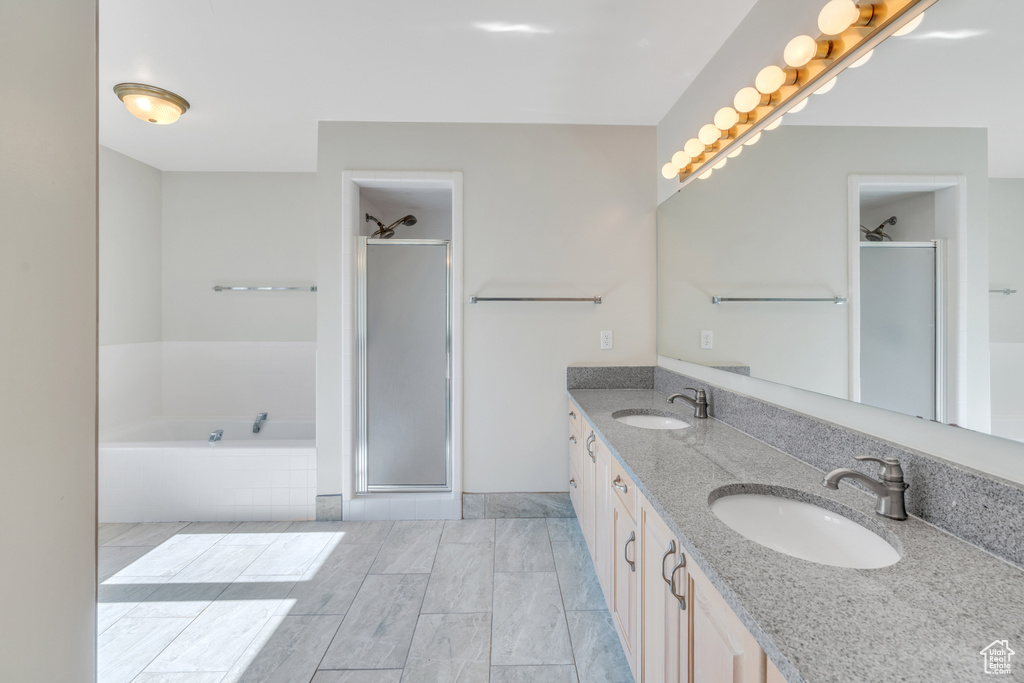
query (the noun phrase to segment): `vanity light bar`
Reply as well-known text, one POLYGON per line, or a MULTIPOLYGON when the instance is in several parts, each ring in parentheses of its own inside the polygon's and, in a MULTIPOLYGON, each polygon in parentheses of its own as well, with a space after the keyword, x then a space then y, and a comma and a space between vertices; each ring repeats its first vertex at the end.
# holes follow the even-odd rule
POLYGON ((784 66, 771 65, 758 72, 754 87, 746 87, 739 91, 731 107, 724 107, 715 115, 716 124, 734 124, 726 129, 709 123, 662 167, 662 175, 667 179, 677 177, 683 187, 696 178, 706 179, 729 158, 737 155, 742 146, 756 144, 764 130, 772 130, 780 124, 782 115, 803 105, 807 97, 815 93, 824 94, 834 86, 836 76, 846 68, 865 63, 873 48, 895 33, 905 34, 925 10, 939 0, 878 0, 874 3, 849 0, 830 0, 819 14, 820 37, 799 36, 787 44, 784 66))

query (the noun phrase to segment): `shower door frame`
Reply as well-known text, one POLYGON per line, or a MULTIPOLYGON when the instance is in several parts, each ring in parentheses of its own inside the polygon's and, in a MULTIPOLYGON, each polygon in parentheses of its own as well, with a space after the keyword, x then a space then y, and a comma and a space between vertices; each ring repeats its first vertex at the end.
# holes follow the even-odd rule
POLYGON ((360 236, 357 243, 356 256, 356 329, 357 377, 356 397, 357 411, 356 421, 357 431, 356 449, 357 491, 359 495, 382 493, 445 493, 453 491, 454 429, 453 392, 453 318, 454 306, 453 249, 452 240, 430 239, 378 239, 360 236), (370 485, 368 468, 369 446, 367 403, 368 396, 367 339, 367 286, 367 248, 371 245, 446 246, 446 390, 445 482, 444 486, 430 485, 370 485))

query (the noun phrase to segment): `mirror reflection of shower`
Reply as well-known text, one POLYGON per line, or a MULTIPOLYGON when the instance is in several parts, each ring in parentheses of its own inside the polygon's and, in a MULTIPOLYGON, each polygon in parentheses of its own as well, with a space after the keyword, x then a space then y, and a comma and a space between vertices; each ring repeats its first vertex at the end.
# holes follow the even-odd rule
POLYGON ((895 226, 897 222, 897 216, 892 217, 883 221, 875 230, 870 230, 863 225, 860 225, 861 232, 867 241, 876 242, 887 240, 892 241, 892 237, 883 231, 886 225, 895 226))
POLYGON ((374 222, 379 228, 372 234, 371 238, 387 239, 392 238, 395 234, 395 228, 399 226, 411 226, 417 223, 416 217, 410 214, 399 219, 385 227, 383 223, 375 217, 368 213, 365 213, 365 222, 374 222))

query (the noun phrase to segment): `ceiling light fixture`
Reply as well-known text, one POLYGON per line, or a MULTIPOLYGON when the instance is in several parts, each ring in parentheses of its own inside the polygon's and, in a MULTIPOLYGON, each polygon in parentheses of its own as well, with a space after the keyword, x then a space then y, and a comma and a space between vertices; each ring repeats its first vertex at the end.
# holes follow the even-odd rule
POLYGON ((121 83, 114 86, 113 91, 124 104, 129 112, 134 116, 144 121, 157 124, 172 124, 191 107, 183 97, 159 87, 136 83, 121 83))
POLYGON ((713 124, 705 124, 695 137, 687 141, 680 158, 661 167, 666 179, 671 168, 678 169, 676 176, 683 186, 695 178, 706 178, 724 159, 737 157, 742 147, 757 144, 763 130, 773 130, 781 124, 781 115, 787 112, 797 113, 806 107, 809 94, 825 94, 835 86, 837 75, 845 69, 863 65, 870 60, 876 46, 892 35, 905 35, 919 25, 924 11, 939 0, 876 0, 860 2, 853 0, 830 0, 819 13, 818 21, 822 36, 800 35, 788 42, 784 51, 784 66, 770 65, 758 73, 753 87, 747 86, 737 92, 730 107, 723 107, 716 112, 713 124), (689 164, 676 164, 687 157, 689 164))

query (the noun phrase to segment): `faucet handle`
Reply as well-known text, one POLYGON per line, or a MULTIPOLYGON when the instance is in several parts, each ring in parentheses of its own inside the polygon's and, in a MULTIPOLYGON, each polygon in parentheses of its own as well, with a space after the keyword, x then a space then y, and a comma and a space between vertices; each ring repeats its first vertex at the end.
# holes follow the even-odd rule
POLYGON ((706 393, 704 389, 700 388, 689 387, 684 389, 684 391, 694 391, 695 400, 699 401, 703 398, 706 402, 706 393))
POLYGON ((903 471, 899 461, 894 458, 881 458, 865 455, 855 455, 853 458, 859 461, 867 461, 876 462, 880 464, 878 475, 883 481, 903 482, 903 471))

